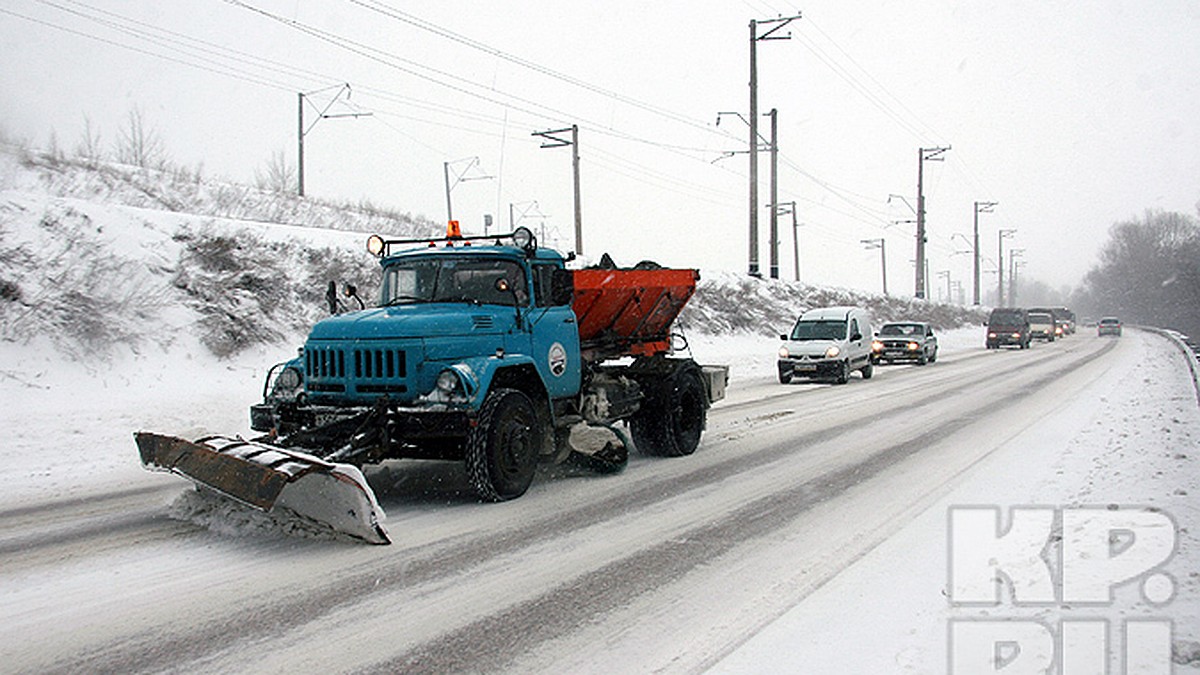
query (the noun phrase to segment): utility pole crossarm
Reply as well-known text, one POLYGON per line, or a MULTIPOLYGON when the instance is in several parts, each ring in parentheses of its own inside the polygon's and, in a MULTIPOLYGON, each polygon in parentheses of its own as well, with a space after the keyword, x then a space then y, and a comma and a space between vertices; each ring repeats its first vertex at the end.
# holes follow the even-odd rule
POLYGON ((539 148, 552 148, 568 146, 572 144, 572 140, 557 137, 558 134, 562 134, 572 132, 572 127, 567 128, 540 132, 534 132, 530 135, 540 137, 547 140, 539 148))
POLYGON ((802 18, 802 14, 798 13, 790 17, 782 17, 774 19, 758 20, 754 23, 759 26, 770 26, 772 27, 761 35, 756 37, 757 40, 789 40, 792 34, 780 35, 774 35, 793 21, 802 18))
POLYGON ((540 148, 554 148, 572 146, 573 192, 575 231, 575 254, 583 255, 581 203, 579 136, 579 128, 577 124, 566 128, 532 133, 531 135, 545 139, 540 148), (569 140, 558 136, 568 132, 572 135, 569 140))
POLYGON ((335 87, 326 88, 307 93, 298 92, 297 152, 298 170, 298 196, 305 197, 304 166, 304 139, 321 119, 369 117, 374 114, 370 112, 361 112, 328 114, 329 110, 341 97, 344 92, 348 100, 352 91, 349 82, 341 85, 335 85, 338 90, 324 107, 318 110, 309 99, 308 104, 317 110, 317 117, 305 128, 304 111, 306 100, 314 94, 325 92, 335 87))

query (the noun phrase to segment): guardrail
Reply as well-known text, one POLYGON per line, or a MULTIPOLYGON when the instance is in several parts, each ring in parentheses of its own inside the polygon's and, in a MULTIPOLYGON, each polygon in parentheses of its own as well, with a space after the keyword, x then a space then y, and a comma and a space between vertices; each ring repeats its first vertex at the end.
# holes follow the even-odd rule
POLYGON ((1198 404, 1200 404, 1200 342, 1188 336, 1173 330, 1142 326, 1138 326, 1168 338, 1183 353, 1191 373, 1198 404))

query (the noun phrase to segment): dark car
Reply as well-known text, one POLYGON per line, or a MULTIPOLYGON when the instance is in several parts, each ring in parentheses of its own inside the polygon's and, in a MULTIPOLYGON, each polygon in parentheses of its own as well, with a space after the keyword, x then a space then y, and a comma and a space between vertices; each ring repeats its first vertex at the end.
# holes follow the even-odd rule
POLYGON ((996 349, 1002 346, 1017 346, 1022 349, 1030 348, 1031 336, 1029 317, 1027 310, 1020 308, 996 308, 991 311, 987 325, 986 348, 991 349, 996 349))
POLYGON ((1122 325, 1119 319, 1115 317, 1103 317, 1097 325, 1097 332, 1098 336, 1103 336, 1108 335, 1120 337, 1122 333, 1122 325))
POLYGON ((890 363, 898 361, 914 361, 919 365, 935 362, 937 358, 938 342, 933 329, 928 323, 911 321, 885 322, 876 335, 872 345, 874 358, 877 363, 890 363))

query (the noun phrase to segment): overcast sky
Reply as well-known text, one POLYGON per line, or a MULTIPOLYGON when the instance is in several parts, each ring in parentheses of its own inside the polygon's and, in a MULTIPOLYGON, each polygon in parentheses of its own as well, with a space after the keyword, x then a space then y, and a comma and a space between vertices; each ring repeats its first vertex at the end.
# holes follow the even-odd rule
MULTIPOLYGON (((744 272, 748 264, 748 126, 721 111, 749 114, 749 21, 801 15, 780 33, 791 40, 758 41, 759 112, 778 109, 780 203, 796 201, 804 281, 880 291, 879 250, 867 250, 860 240, 885 238, 889 292, 913 294, 914 226, 908 204, 916 207, 918 148, 951 147, 942 161, 924 163, 932 298, 945 293, 944 271, 971 296, 970 243, 974 201, 1000 202, 980 219, 985 293, 994 286, 998 228, 1018 230, 1004 247, 1024 249, 1022 275, 1057 286, 1076 284, 1093 263, 1111 225, 1154 208, 1196 214, 1200 183, 1200 3, 1177 0, 1127 2, 1022 0, 909 2, 820 0, 799 5, 772 0, 610 0, 595 2, 417 0, 260 0, 228 1, 6 0, 0 7, 0 127, 10 136, 71 149, 81 140, 86 119, 110 146, 134 109, 161 138, 174 162, 248 182, 278 153, 295 163, 298 92, 308 92, 307 124, 327 105, 331 114, 372 112, 372 116, 320 119, 304 136, 308 195, 360 200, 445 220, 444 162, 466 179, 452 189, 453 212, 468 232, 481 232, 485 213, 506 231, 511 207, 551 242, 573 249, 571 148, 541 149, 532 132, 579 125, 584 249, 588 255, 744 272), (351 95, 332 99, 341 83, 351 84, 351 95)), ((760 153, 760 262, 768 271, 768 163, 760 153)), ((780 218, 781 276, 794 278, 791 215, 780 218)))

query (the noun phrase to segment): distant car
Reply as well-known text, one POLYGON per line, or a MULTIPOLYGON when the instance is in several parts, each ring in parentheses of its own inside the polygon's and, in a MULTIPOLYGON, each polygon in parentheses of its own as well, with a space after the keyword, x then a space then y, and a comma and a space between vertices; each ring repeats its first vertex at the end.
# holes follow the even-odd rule
POLYGON ((914 361, 919 365, 936 362, 939 344, 933 329, 928 323, 908 321, 885 322, 880 328, 872 345, 874 357, 877 363, 891 363, 897 361, 914 361))
POLYGON ((1045 340, 1051 342, 1055 340, 1057 327, 1054 315, 1050 313, 1029 311, 1029 320, 1031 337, 1045 340))
POLYGON ((1122 325, 1119 319, 1115 317, 1104 317, 1097 323, 1097 332, 1098 336, 1102 336, 1109 335, 1119 337, 1122 335, 1122 325))
POLYGON ((991 349, 997 349, 1001 346, 1008 345, 1014 345, 1026 350, 1031 344, 1029 313, 1023 308, 994 308, 989 316, 987 327, 986 348, 991 349))

